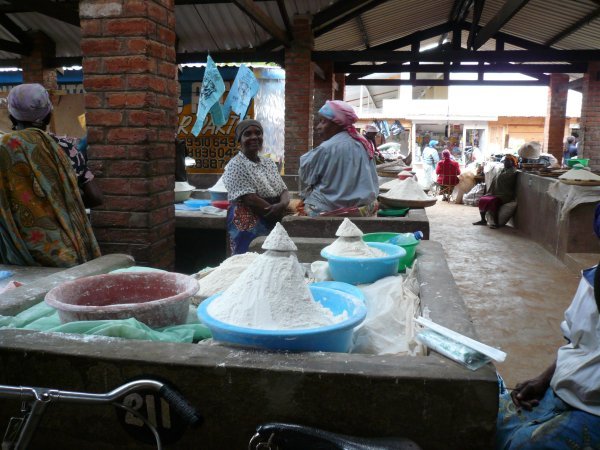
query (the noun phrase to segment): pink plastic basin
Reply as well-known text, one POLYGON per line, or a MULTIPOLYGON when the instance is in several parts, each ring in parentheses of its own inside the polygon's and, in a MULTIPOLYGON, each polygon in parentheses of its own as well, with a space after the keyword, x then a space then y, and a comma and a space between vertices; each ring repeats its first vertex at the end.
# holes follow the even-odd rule
POLYGON ((190 299, 198 290, 198 281, 194 278, 183 274, 168 272, 134 272, 97 275, 66 282, 50 290, 45 297, 45 303, 57 309, 61 322, 65 323, 75 321, 108 320, 135 318, 151 327, 156 328, 185 323, 188 315, 190 299))

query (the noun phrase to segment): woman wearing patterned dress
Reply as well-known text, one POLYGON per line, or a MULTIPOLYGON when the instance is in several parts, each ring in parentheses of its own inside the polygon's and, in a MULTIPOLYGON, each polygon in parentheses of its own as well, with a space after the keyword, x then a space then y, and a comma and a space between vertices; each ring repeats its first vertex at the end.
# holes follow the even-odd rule
POLYGON ((1 263, 30 266, 72 267, 100 256, 99 248, 87 217, 74 170, 68 157, 44 130, 49 122, 52 108, 48 94, 40 84, 23 84, 12 89, 7 97, 8 111, 16 131, 5 134, 0 141, 0 259, 1 263))
POLYGON ((284 215, 289 202, 289 194, 287 188, 280 175, 276 165, 272 160, 259 155, 263 145, 263 128, 259 121, 248 119, 240 122, 236 128, 235 135, 236 141, 240 143, 240 152, 226 165, 223 180, 228 192, 228 199, 230 203, 227 215, 227 228, 229 235, 232 254, 239 254, 247 252, 249 245, 255 237, 268 235, 275 225, 284 215))

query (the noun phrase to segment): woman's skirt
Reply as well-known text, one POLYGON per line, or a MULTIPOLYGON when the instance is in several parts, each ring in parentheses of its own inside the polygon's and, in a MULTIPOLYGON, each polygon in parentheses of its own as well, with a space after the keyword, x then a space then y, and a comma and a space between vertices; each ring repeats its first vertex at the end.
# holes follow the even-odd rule
POLYGON ((492 195, 483 195, 479 200, 478 206, 480 211, 483 212, 490 211, 488 212, 494 213, 498 212, 502 202, 500 198, 492 195))
MULTIPOLYGON (((227 230, 229 235, 230 247, 232 255, 246 253, 250 244, 256 237, 268 235, 275 225, 277 221, 270 221, 254 213, 251 208, 241 203, 236 202, 232 202, 228 209, 226 223, 227 230)), ((276 203, 280 199, 264 199, 271 204, 276 203)))

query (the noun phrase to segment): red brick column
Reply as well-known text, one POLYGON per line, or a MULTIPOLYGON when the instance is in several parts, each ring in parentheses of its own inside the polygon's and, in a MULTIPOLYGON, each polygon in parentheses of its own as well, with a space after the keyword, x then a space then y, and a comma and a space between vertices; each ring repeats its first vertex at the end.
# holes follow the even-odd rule
POLYGON ((544 138, 543 151, 551 154, 556 157, 558 161, 562 161, 563 145, 565 137, 566 111, 569 77, 565 74, 551 74, 547 106, 547 111, 544 128, 544 138))
POLYGON ((344 100, 345 90, 345 74, 343 73, 337 73, 335 74, 334 75, 334 79, 337 84, 337 88, 334 92, 334 100, 344 100))
POLYGON ((333 63, 329 61, 319 63, 319 66, 323 71, 325 75, 325 79, 321 79, 319 76, 315 76, 314 81, 313 126, 313 146, 317 146, 323 141, 316 132, 316 126, 321 118, 318 114, 319 109, 324 105, 326 101, 334 99, 334 79, 332 71, 333 69, 333 63))
POLYGON ((175 56, 175 25, 174 0, 147 0, 143 1, 113 0, 109 3, 103 0, 81 0, 80 5, 84 81, 90 164, 103 190, 105 201, 101 207, 92 211, 92 224, 103 253, 125 253, 134 256, 137 264, 168 269, 173 269, 175 254, 174 232, 175 228, 174 203, 175 136, 177 120, 177 90, 175 56))
POLYGON ((312 123, 314 77, 311 62, 311 54, 313 46, 313 37, 311 29, 311 17, 307 15, 302 15, 294 17, 293 30, 293 41, 291 47, 285 50, 285 69, 286 73, 285 98, 285 174, 297 174, 300 156, 312 147, 312 123))
POLYGON ((581 119, 581 126, 579 152, 578 156, 590 159, 590 167, 596 170, 600 170, 600 61, 589 62, 588 71, 583 78, 583 89, 581 119))
POLYGON ((56 68, 48 68, 47 59, 55 56, 55 44, 53 40, 40 31, 36 31, 29 34, 33 46, 30 55, 24 55, 21 60, 23 75, 23 83, 38 83, 42 85, 47 89, 58 89, 56 68))

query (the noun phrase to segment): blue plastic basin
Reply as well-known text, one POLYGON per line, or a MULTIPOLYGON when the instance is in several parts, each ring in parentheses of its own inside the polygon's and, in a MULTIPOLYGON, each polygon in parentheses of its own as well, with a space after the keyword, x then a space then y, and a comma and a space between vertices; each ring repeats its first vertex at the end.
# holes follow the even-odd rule
POLYGON ((335 281, 339 281, 355 285, 362 284, 372 283, 384 277, 396 275, 398 271, 399 260, 406 255, 406 251, 401 247, 392 244, 375 242, 366 242, 368 246, 382 250, 388 254, 388 256, 369 258, 355 258, 333 255, 323 248, 320 255, 328 260, 329 268, 331 275, 335 281))
POLYGON ((225 323, 215 319, 208 313, 207 309, 212 302, 219 298, 222 293, 215 294, 202 302, 199 306, 197 313, 200 320, 211 330, 213 340, 250 347, 272 350, 300 351, 348 352, 351 348, 353 329, 365 319, 367 311, 365 304, 356 297, 340 291, 327 288, 309 286, 315 300, 332 311, 335 316, 346 311, 349 317, 345 320, 329 326, 307 329, 279 330, 264 330, 241 327, 225 323))

